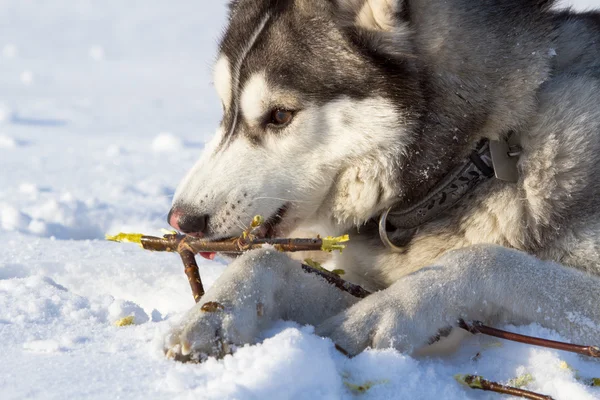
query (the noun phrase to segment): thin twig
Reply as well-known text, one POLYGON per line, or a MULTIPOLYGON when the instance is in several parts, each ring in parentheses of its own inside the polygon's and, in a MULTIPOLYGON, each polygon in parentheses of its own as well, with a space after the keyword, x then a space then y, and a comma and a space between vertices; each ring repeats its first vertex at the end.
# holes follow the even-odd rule
POLYGON ((553 398, 549 396, 514 387, 503 385, 499 383, 487 380, 480 376, 472 375, 456 375, 456 380, 472 389, 495 392, 496 393, 506 394, 532 400, 553 400, 553 398))
POLYGON ((355 297, 360 298, 365 298, 372 293, 358 285, 349 282, 344 280, 338 275, 328 271, 324 269, 319 269, 302 263, 302 269, 308 273, 317 275, 325 279, 329 283, 335 286, 339 289, 350 294, 355 297))
MULTIPOLYGON (((107 240, 118 242, 127 242, 136 243, 146 250, 162 252, 174 252, 179 253, 183 262, 194 299, 198 303, 205 292, 195 258, 195 253, 210 252, 232 254, 240 254, 246 251, 272 246, 278 251, 287 252, 314 251, 342 251, 345 247, 344 243, 349 240, 348 236, 304 239, 279 239, 257 238, 250 233, 262 223, 261 217, 255 217, 251 225, 240 238, 221 241, 209 241, 194 237, 175 233, 165 235, 161 238, 139 234, 129 234, 121 233, 115 236, 106 236, 107 240)), ((305 271, 318 274, 341 289, 359 297, 365 297, 369 294, 358 286, 341 280, 337 275, 305 265, 302 265, 305 271)))
POLYGON ((258 238, 251 236, 219 241, 210 241, 190 236, 178 234, 168 234, 162 237, 158 237, 135 234, 121 234, 114 236, 107 236, 108 240, 119 242, 130 242, 139 244, 143 249, 161 252, 180 252, 184 247, 196 254, 203 252, 209 252, 231 254, 240 254, 247 251, 272 246, 277 250, 282 252, 325 251, 343 250, 346 246, 342 244, 349 240, 348 236, 319 238, 277 238, 273 239, 267 238, 258 238))
POLYGON ((194 253, 190 250, 184 249, 179 252, 185 268, 185 273, 188 278, 189 283, 195 300, 197 304, 205 292, 203 286, 200 275, 198 266, 195 257, 194 253))
POLYGON ((600 348, 596 346, 588 346, 572 344, 534 337, 514 333, 490 327, 485 325, 479 321, 474 321, 469 324, 461 320, 460 323, 460 327, 470 332, 475 334, 479 333, 511 341, 537 346, 570 352, 596 358, 600 358, 600 348))
POLYGON ((352 357, 349 352, 339 345, 338 344, 334 344, 335 349, 342 354, 348 358, 352 358, 352 357))

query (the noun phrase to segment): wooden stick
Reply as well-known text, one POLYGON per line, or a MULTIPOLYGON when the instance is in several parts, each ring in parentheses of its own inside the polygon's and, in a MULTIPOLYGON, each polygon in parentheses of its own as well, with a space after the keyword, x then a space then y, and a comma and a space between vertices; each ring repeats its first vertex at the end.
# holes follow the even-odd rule
POLYGON ((479 333, 511 341, 560 350, 579 354, 600 359, 600 348, 596 346, 588 346, 572 344, 534 337, 513 333, 490 327, 485 325, 479 321, 474 321, 469 324, 461 320, 459 323, 460 327, 474 334, 478 334, 479 333))
POLYGON ((179 252, 185 268, 185 273, 188 278, 189 283, 196 303, 200 301, 205 292, 203 286, 200 275, 198 266, 193 252, 184 248, 183 250, 179 252))
MULTIPOLYGON (((128 234, 122 233, 115 236, 106 236, 107 240, 118 242, 127 242, 136 243, 146 250, 162 252, 174 252, 179 253, 184 265, 185 270, 196 304, 200 301, 205 292, 203 286, 195 256, 195 254, 203 252, 210 252, 232 254, 240 254, 249 250, 262 248, 266 246, 273 246, 277 251, 288 252, 313 251, 342 251, 345 247, 344 243, 349 240, 349 236, 303 239, 273 239, 257 238, 251 234, 252 229, 258 228, 262 220, 257 216, 248 230, 239 238, 229 240, 213 242, 190 236, 175 233, 165 235, 161 238, 139 234, 128 234)), ((358 297, 370 294, 360 287, 344 281, 338 276, 327 271, 314 268, 307 265, 302 265, 305 271, 320 275, 329 282, 346 291, 358 297)))
POLYGON ((339 289, 350 294, 355 297, 360 298, 365 298, 372 293, 359 286, 344 280, 338 275, 328 271, 324 269, 318 269, 305 264, 300 265, 304 271, 308 273, 318 275, 323 278, 329 283, 335 286, 339 289))
POLYGON ((496 393, 506 394, 527 399, 536 400, 553 400, 552 397, 540 394, 519 388, 508 386, 495 382, 489 381, 480 376, 472 375, 456 375, 456 380, 472 389, 495 392, 496 393))
POLYGON ((283 252, 318 251, 329 251, 342 250, 346 247, 343 243, 349 240, 349 236, 319 238, 277 238, 273 239, 263 238, 257 238, 250 235, 246 238, 238 238, 222 241, 209 241, 190 236, 178 234, 166 234, 163 238, 136 234, 121 234, 114 236, 107 236, 107 240, 119 242, 129 242, 136 243, 146 250, 164 252, 180 252, 184 247, 196 254, 203 252, 233 254, 240 254, 246 251, 272 246, 277 250, 283 252))

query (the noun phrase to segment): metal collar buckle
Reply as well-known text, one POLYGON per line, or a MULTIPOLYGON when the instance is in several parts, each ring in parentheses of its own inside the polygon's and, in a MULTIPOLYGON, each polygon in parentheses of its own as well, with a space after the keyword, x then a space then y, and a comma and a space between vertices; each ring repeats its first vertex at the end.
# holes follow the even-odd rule
POLYGON ((378 225, 380 238, 384 245, 393 252, 402 252, 405 250, 400 247, 393 244, 389 237, 387 229, 387 220, 390 213, 393 207, 390 207, 380 216, 378 225))

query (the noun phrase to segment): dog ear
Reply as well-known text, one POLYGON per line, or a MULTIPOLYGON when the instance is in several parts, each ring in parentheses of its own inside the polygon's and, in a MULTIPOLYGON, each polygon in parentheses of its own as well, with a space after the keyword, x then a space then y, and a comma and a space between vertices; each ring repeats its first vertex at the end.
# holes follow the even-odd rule
POLYGON ((404 60, 408 58, 413 59, 415 55, 412 39, 413 32, 410 27, 409 14, 405 0, 330 0, 335 6, 338 20, 348 31, 352 40, 360 43, 359 49, 369 50, 374 57, 382 57, 388 60, 392 58, 399 58, 404 60))
POLYGON ((347 24, 351 24, 357 27, 371 31, 375 31, 392 32, 397 27, 398 23, 402 20, 401 16, 403 12, 404 0, 335 0, 342 16, 347 24))

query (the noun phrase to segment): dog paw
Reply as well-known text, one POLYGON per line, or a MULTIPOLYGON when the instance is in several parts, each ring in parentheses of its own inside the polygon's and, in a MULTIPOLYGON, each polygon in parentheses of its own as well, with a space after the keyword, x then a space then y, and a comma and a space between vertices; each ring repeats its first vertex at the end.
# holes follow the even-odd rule
POLYGON ((281 300, 281 296, 275 288, 284 285, 292 268, 297 268, 297 264, 281 253, 266 249, 247 252, 232 262, 201 300, 183 318, 179 324, 172 329, 165 339, 165 352, 167 356, 184 361, 200 361, 207 357, 222 357, 233 352, 237 346, 256 343, 261 332, 280 317, 287 303, 281 300))
POLYGON ((376 293, 335 316, 325 321, 316 328, 316 333, 321 336, 328 337, 339 347, 351 356, 357 355, 368 348, 380 349, 387 348, 394 348, 402 352, 412 353, 423 349, 448 335, 452 327, 457 325, 458 318, 429 318, 432 316, 422 315, 418 316, 406 309, 376 293))
POLYGON ((167 335, 165 342, 166 354, 168 358, 172 358, 181 361, 200 361, 209 356, 222 357, 228 353, 230 349, 229 344, 228 334, 223 328, 227 311, 223 304, 216 302, 207 302, 196 306, 183 318, 182 322, 167 335))
POLYGON ((165 340, 165 354, 169 358, 185 362, 202 362, 208 357, 221 358, 234 352, 237 346, 255 343, 260 331, 260 320, 264 308, 260 302, 251 306, 242 304, 238 305, 230 304, 214 301, 207 301, 197 305, 185 316, 180 324, 171 330, 165 340))

